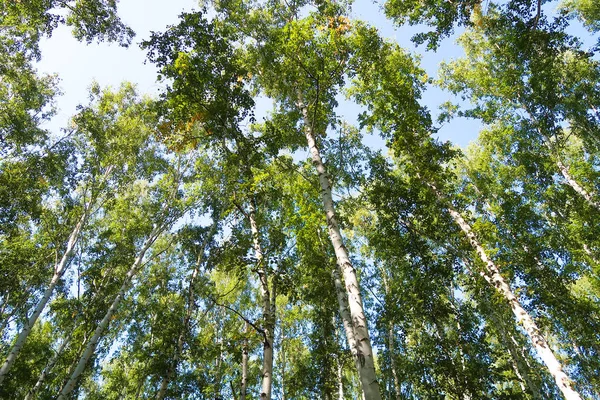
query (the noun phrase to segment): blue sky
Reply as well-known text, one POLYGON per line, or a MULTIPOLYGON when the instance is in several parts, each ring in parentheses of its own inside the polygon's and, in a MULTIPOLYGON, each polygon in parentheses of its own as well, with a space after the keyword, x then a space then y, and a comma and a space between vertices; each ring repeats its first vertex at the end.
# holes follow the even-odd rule
MULTIPOLYGON (((116 87, 124 80, 136 83, 141 93, 156 94, 160 87, 156 80, 156 70, 152 64, 144 64, 145 54, 136 44, 148 37, 151 31, 162 31, 168 25, 176 23, 181 12, 199 8, 197 0, 122 0, 119 4, 119 12, 122 18, 137 34, 133 45, 126 49, 113 44, 104 43, 87 45, 78 42, 72 38, 67 27, 59 27, 51 38, 43 40, 41 45, 43 57, 38 66, 39 71, 43 73, 57 73, 61 79, 60 85, 64 94, 57 101, 59 112, 56 118, 48 125, 53 131, 66 126, 77 105, 87 103, 87 91, 92 81, 96 80, 103 87, 109 85, 116 87)), ((385 18, 378 5, 368 0, 359 0, 354 4, 353 11, 354 17, 366 21, 378 27, 383 36, 397 41, 401 46, 421 55, 423 67, 430 76, 435 76, 440 62, 462 56, 462 50, 454 44, 455 37, 446 40, 437 52, 425 52, 423 46, 416 48, 409 40, 419 29, 414 27, 404 27, 396 29, 385 18)), ((481 124, 477 121, 458 119, 442 127, 438 136, 444 140, 450 140, 456 144, 463 147, 476 138, 481 124)), ((449 94, 432 87, 424 95, 423 102, 435 115, 440 104, 452 98, 449 94)), ((339 112, 350 122, 354 121, 359 109, 343 103, 339 112)), ((262 104, 260 108, 267 108, 269 104, 262 104)))
POLYGON ((57 73, 61 80, 60 86, 64 94, 58 100, 59 114, 51 124, 52 129, 65 126, 79 103, 86 103, 89 86, 94 79, 103 87, 108 85, 117 86, 123 81, 135 82, 142 93, 156 93, 159 88, 156 82, 156 70, 152 64, 144 65, 145 55, 136 44, 149 36, 150 31, 162 31, 167 25, 176 23, 181 12, 185 10, 190 10, 197 4, 197 0, 124 0, 119 3, 119 13, 127 24, 138 34, 134 40, 135 44, 126 49, 114 44, 105 43, 86 45, 72 38, 69 28, 62 26, 55 30, 51 38, 42 40, 42 59, 38 66, 39 73, 57 73))

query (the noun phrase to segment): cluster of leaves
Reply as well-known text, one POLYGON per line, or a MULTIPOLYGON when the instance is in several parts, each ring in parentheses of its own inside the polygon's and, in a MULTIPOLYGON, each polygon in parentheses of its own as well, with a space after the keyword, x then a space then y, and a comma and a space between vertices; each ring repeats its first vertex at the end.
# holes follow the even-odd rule
MULTIPOLYGON (((236 398, 261 396, 268 377, 274 398, 360 398, 362 361, 345 336, 343 307, 336 284, 336 252, 328 238, 337 223, 359 279, 373 345, 381 398, 498 399, 561 398, 551 370, 543 368, 525 327, 517 325, 505 294, 489 278, 491 262, 556 357, 582 399, 597 399, 600 385, 600 145, 600 63, 569 33, 570 14, 545 15, 541 1, 386 1, 385 12, 397 23, 427 23, 435 30, 416 37, 435 49, 458 26, 468 27, 460 40, 466 56, 443 65, 437 84, 471 103, 447 107, 458 115, 481 120, 484 125, 477 141, 465 150, 435 140, 436 126, 420 98, 431 81, 412 54, 383 38, 373 26, 349 19, 351 5, 343 2, 214 1, 201 11, 182 14, 180 22, 142 43, 165 88, 156 101, 139 95, 131 83, 114 90, 91 84, 89 104, 81 106, 61 135, 43 130, 43 123, 53 116, 56 76, 38 77, 32 64, 39 55, 38 40, 61 24, 71 25, 78 40, 109 40, 128 45, 133 33, 118 20, 115 0, 0 2, 0 345, 0 398, 236 398), (358 127, 342 121, 339 116, 342 94, 361 108, 358 127), (254 112, 257 95, 273 101, 273 111, 257 122, 254 112), (364 136, 376 132, 385 140, 389 155, 368 147, 364 136), (327 190, 332 190, 337 214, 322 212, 327 190), (307 138, 324 162, 303 159, 307 138), (265 357, 275 349, 274 362, 265 357)), ((594 31, 598 27, 595 2, 575 0, 562 4, 594 31)))

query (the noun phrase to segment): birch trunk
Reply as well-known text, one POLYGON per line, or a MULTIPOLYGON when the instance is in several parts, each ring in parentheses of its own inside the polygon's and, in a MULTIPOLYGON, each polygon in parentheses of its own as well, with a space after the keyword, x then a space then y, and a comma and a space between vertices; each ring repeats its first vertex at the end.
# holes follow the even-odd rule
POLYGON ((76 383, 83 372, 89 360, 92 356, 100 340, 112 317, 116 312, 118 307, 125 296, 132 280, 139 270, 146 252, 152 245, 165 228, 163 225, 154 229, 144 243, 139 253, 127 274, 124 281, 121 286, 117 295, 101 321, 95 330, 93 335, 86 347, 76 367, 57 398, 57 400, 66 400, 75 387, 76 383))
MULTIPOLYGON (((573 190, 586 200, 588 204, 600 211, 600 202, 594 200, 594 197, 573 178, 569 172, 567 167, 560 159, 558 154, 554 150, 549 138, 538 126, 536 129, 541 137, 543 144, 550 152, 550 154, 556 157, 556 166, 567 183, 573 190)), ((526 104, 520 98, 522 105, 532 121, 538 122, 537 118, 534 115, 526 104)))
MULTIPOLYGON (((541 393, 539 386, 531 379, 530 372, 530 368, 526 365, 526 361, 523 354, 517 350, 520 346, 516 340, 503 323, 498 322, 498 331, 499 329, 501 339, 508 349, 512 359, 513 359, 513 366, 515 373, 522 383, 524 382, 527 389, 523 391, 530 393, 535 400, 542 400, 541 393)), ((493 318, 499 322, 499 318, 493 318)))
POLYGON ((219 346, 219 353, 215 359, 215 368, 214 391, 214 400, 221 400, 222 382, 222 367, 223 349, 224 347, 223 342, 223 338, 222 309, 218 308, 216 318, 216 339, 219 346))
POLYGON ((4 317, 5 315, 6 308, 10 299, 10 293, 11 292, 7 293, 6 297, 3 297, 2 306, 0 310, 0 317, 3 321, 0 325, 0 336, 4 331, 9 322, 11 315, 9 314, 4 317))
POLYGON ((343 373, 342 364, 340 358, 338 354, 337 361, 337 370, 338 396, 338 400, 345 400, 344 394, 343 381, 343 373))
MULTIPOLYGON (((354 360, 358 363, 357 343, 355 338, 353 325, 348 303, 348 297, 343 283, 339 266, 336 263, 336 266, 332 271, 333 278, 337 296, 339 310, 347 340, 350 351, 354 360)), ((359 366, 357 363, 357 369, 359 366)))
MULTIPOLYGON (((392 320, 388 324, 388 349, 390 360, 390 365, 392 373, 396 400, 401 400, 401 389, 399 380, 397 370, 396 360, 394 356, 394 325, 392 320)), ((385 271, 381 267, 382 280, 384 288, 386 294, 386 298, 390 296, 390 290, 387 277, 385 271)))
POLYGON ((347 249, 344 245, 333 202, 331 188, 331 182, 317 146, 307 106, 303 102, 302 94, 298 90, 298 107, 302 112, 304 124, 304 130, 313 164, 317 172, 321 188, 323 206, 326 217, 330 239, 333 246, 339 267, 342 271, 347 293, 350 312, 357 348, 358 363, 357 361, 358 372, 366 400, 380 400, 381 396, 376 374, 373 353, 358 281, 355 269, 351 263, 347 249))
POLYGON ((200 251, 197 258, 194 269, 189 279, 187 306, 186 314, 184 318, 184 326, 178 337, 177 344, 174 355, 168 370, 161 383, 161 386, 155 398, 157 400, 161 400, 165 397, 169 384, 175 375, 177 370, 179 360, 183 352, 183 347, 187 333, 188 333, 192 316, 196 308, 195 306, 194 285, 196 279, 204 262, 205 252, 206 248, 213 237, 215 235, 218 224, 217 219, 214 219, 210 230, 205 239, 200 246, 200 251))
POLYGON ((44 292, 43 296, 37 304, 33 312, 18 336, 4 363, 0 369, 0 385, 12 367, 20 351, 26 342, 29 335, 33 327, 49 301, 57 285, 67 269, 68 263, 73 253, 80 236, 81 231, 87 220, 90 214, 90 204, 87 204, 83 211, 83 213, 73 229, 68 239, 67 246, 60 261, 55 264, 54 269, 54 273, 49 285, 44 292))
MULTIPOLYGON (((93 334, 93 332, 91 332, 85 331, 84 334, 83 339, 74 353, 75 357, 72 361, 68 369, 66 370, 68 371, 66 375, 69 376, 72 374, 75 369, 78 362, 78 357, 80 357, 84 350, 87 344, 89 339, 88 334, 93 334)), ((63 384, 58 391, 60 393, 63 389, 66 382, 63 382, 63 384)))
POLYGON ((449 305, 453 312, 455 317, 455 321, 457 330, 457 336, 458 336, 456 345, 458 350, 461 367, 462 375, 461 375, 463 387, 463 400, 470 400, 471 396, 467 389, 469 387, 467 377, 464 351, 460 336, 462 331, 462 327, 460 323, 460 314, 458 309, 454 303, 456 301, 452 292, 452 290, 449 294, 449 305))
POLYGON ((561 160, 558 159, 556 162, 557 166, 563 177, 569 186, 582 197, 584 198, 589 205, 600 211, 600 202, 594 200, 594 198, 591 193, 581 186, 571 175, 568 169, 561 160))
POLYGON ((461 229, 466 236, 484 264, 486 269, 486 273, 482 275, 499 293, 509 304, 518 322, 523 326, 539 356, 542 360, 553 377, 560 391, 567 400, 581 400, 580 396, 572 387, 571 381, 564 372, 560 363, 550 348, 545 338, 541 333, 534 320, 522 306, 500 273, 499 269, 492 260, 488 257, 486 252, 475 236, 470 226, 456 210, 449 207, 447 208, 454 221, 461 229))
POLYGON ((49 373, 52 369, 62 354, 66 346, 71 340, 73 331, 72 330, 62 342, 57 350, 53 356, 48 362, 41 373, 36 383, 32 389, 28 392, 24 399, 25 400, 31 400, 35 398, 37 393, 46 379, 49 373))
POLYGON ((243 343, 242 354, 242 372, 240 394, 240 400, 246 400, 247 385, 248 365, 248 341, 247 337, 249 328, 247 322, 245 322, 244 331, 245 334, 243 343))
POLYGON ((222 389, 222 369, 223 347, 223 340, 221 336, 220 341, 220 349, 219 354, 215 362, 216 372, 215 376, 215 380, 214 399, 218 400, 222 399, 221 395, 222 389))
POLYGON ((393 351, 394 347, 394 334, 393 325, 390 323, 388 333, 388 349, 390 356, 390 366, 392 371, 395 394, 396 400, 401 400, 401 389, 399 380, 397 372, 397 367, 396 362, 393 351))
POLYGON ((272 384, 273 358, 273 347, 274 317, 271 302, 267 272, 262 249, 260 242, 260 235, 256 219, 256 208, 254 198, 250 201, 248 217, 250 223, 253 243, 257 265, 257 272, 259 277, 263 314, 265 339, 263 343, 263 362, 262 375, 261 394, 260 396, 261 400, 271 400, 272 384))
POLYGON ((164 399, 165 396, 168 388, 168 386, 172 378, 173 372, 173 367, 171 364, 161 382, 161 385, 155 397, 156 400, 160 400, 164 399))
POLYGON ((281 384, 280 382, 281 390, 281 400, 286 400, 286 392, 285 388, 286 382, 286 364, 285 343, 284 344, 285 336, 285 332, 282 332, 281 339, 281 352, 280 350, 281 358, 281 384))

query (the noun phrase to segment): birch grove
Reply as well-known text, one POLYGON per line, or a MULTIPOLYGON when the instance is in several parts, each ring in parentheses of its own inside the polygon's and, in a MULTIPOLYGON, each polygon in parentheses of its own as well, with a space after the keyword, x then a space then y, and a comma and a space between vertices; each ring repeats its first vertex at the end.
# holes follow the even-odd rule
MULTIPOLYGON (((534 0, 480 1, 386 0, 376 7, 368 1, 207 1, 196 7, 169 2, 51 1, 41 2, 3 1, 0 11, 0 273, 0 398, 5 399, 336 399, 546 399, 593 400, 600 396, 600 144, 600 64, 598 57, 599 8, 591 0, 534 0), (70 56, 71 43, 92 62, 76 74, 54 60, 70 56), (105 74, 115 78, 111 60, 121 60, 119 73, 137 81, 108 86, 105 74), (88 88, 78 99, 74 87, 88 88), (44 74, 54 64, 58 74, 44 74)), ((74 58, 67 65, 78 68, 82 60, 74 58)))

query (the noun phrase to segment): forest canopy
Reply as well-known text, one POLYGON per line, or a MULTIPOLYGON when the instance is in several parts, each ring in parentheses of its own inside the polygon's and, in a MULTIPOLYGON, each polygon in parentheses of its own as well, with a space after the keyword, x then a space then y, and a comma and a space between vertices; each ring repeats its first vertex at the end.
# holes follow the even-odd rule
POLYGON ((375 24, 355 18, 350 0, 206 0, 164 29, 139 38, 120 13, 118 0, 0 0, 0 399, 365 399, 461 399, 600 399, 600 2, 592 0, 387 0, 368 7, 381 7, 379 18, 400 28, 410 25, 416 47, 404 48, 398 41, 385 37, 375 24), (82 43, 104 42, 145 51, 146 62, 155 67, 159 93, 147 93, 128 81, 115 88, 81 81, 89 90, 65 126, 53 128, 61 102, 61 76, 40 73, 41 43, 64 26, 82 43), (465 118, 479 122, 468 148, 440 139, 439 131, 447 122, 465 118), (421 66, 422 53, 443 51, 452 39, 463 49, 441 63, 434 77, 421 66), (442 91, 455 99, 434 110, 425 99, 429 90, 442 91))

